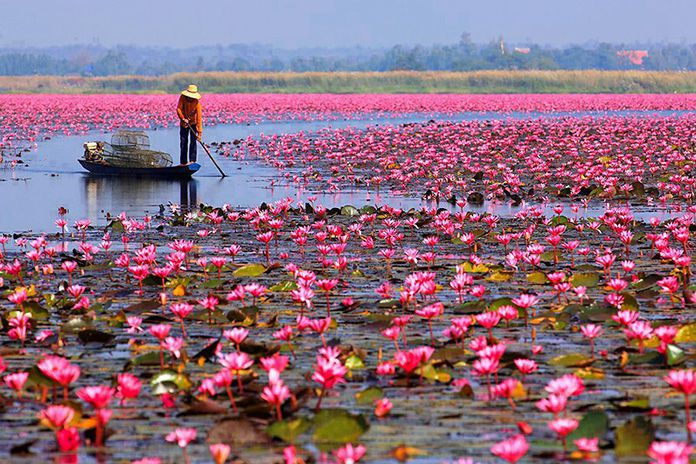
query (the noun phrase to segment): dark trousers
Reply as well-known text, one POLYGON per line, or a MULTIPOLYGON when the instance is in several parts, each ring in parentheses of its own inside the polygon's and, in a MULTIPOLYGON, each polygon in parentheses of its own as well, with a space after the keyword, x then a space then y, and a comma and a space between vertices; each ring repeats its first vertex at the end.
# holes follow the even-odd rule
POLYGON ((193 130, 188 127, 180 127, 180 164, 187 164, 187 162, 195 162, 197 161, 197 138, 193 130), (188 161, 187 160, 187 152, 188 154, 188 161))

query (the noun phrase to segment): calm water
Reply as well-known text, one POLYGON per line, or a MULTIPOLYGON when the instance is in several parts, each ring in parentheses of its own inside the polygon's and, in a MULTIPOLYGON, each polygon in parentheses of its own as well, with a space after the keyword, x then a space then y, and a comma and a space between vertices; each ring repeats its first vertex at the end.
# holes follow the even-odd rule
MULTIPOLYGON (((63 206, 70 210, 69 221, 88 217, 95 224, 105 224, 105 213, 118 214, 123 211, 132 216, 158 212, 160 205, 176 204, 192 205, 203 203, 218 205, 226 203, 236 206, 247 207, 288 197, 301 201, 316 193, 299 190, 293 186, 271 187, 271 180, 280 180, 276 170, 254 163, 218 158, 219 163, 228 176, 222 179, 217 176, 217 171, 199 146, 199 160, 203 167, 191 181, 179 181, 133 178, 96 177, 88 175, 76 161, 82 154, 82 143, 87 140, 109 140, 110 134, 95 134, 59 137, 40 143, 36 151, 24 154, 23 158, 27 165, 18 165, 14 170, 0 167, 0 196, 3 200, 0 212, 0 232, 37 231, 54 231, 58 207, 63 206)), ((206 128, 205 141, 229 141, 251 135, 313 131, 328 127, 336 128, 350 126, 358 128, 385 123, 396 124, 425 121, 433 116, 416 114, 408 118, 383 120, 373 119, 342 121, 282 122, 264 123, 250 126, 236 125, 223 125, 206 128)), ((419 199, 357 190, 332 194, 318 194, 318 201, 326 206, 377 204, 387 203, 395 207, 408 208, 429 205, 419 199)), ((151 146, 155 149, 171 153, 178 159, 178 127, 149 131, 151 146)), ((550 117, 542 114, 497 114, 465 113, 447 120, 475 120, 517 118, 550 117)), ((514 213, 518 208, 504 204, 500 205, 486 205, 486 210, 502 215, 514 213)), ((615 112, 616 115, 670 115, 679 113, 615 112)), ((568 112, 551 116, 572 116, 568 112)))

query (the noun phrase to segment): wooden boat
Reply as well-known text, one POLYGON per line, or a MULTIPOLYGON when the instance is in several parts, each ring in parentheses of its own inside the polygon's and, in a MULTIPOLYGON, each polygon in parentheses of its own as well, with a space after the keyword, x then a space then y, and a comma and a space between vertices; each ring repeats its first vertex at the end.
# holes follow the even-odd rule
POLYGON ((202 167, 197 163, 192 163, 184 165, 177 165, 166 167, 128 167, 116 166, 98 162, 94 162, 83 159, 78 159, 79 163, 88 171, 94 175, 107 176, 138 177, 150 177, 180 179, 184 179, 189 178, 202 167))
POLYGON ((92 174, 103 176, 139 177, 183 179, 189 178, 200 169, 200 165, 196 163, 191 163, 184 165, 174 165, 171 155, 167 153, 150 149, 149 137, 143 131, 125 130, 119 130, 111 137, 111 143, 103 141, 87 142, 83 144, 85 150, 82 158, 78 160, 81 165, 92 174))

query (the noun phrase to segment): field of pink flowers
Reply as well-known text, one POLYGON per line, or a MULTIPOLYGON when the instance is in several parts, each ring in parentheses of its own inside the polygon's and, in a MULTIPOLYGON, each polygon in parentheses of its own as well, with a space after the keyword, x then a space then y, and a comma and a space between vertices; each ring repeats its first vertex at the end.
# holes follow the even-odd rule
MULTIPOLYGON (((203 98, 205 123, 209 125, 228 123, 242 124, 268 120, 306 120, 369 117, 391 117, 419 113, 449 115, 465 112, 536 112, 645 111, 696 111, 696 95, 649 94, 597 95, 528 94, 524 95, 396 95, 378 94, 356 95, 312 94, 210 94, 203 98)), ((4 95, 0 105, 0 151, 24 141, 32 143, 45 137, 62 134, 80 134, 92 129, 110 132, 119 127, 144 128, 166 127, 176 123, 176 95, 11 95, 4 95)))
MULTIPOLYGON (((300 202, 290 199, 243 209, 227 205, 183 209, 175 205, 155 216, 114 218, 103 228, 62 209, 56 212, 54 231, 0 236, 0 459, 9 462, 126 462, 144 464, 189 462, 308 463, 404 462, 431 463, 602 461, 688 463, 693 450, 691 401, 695 392, 696 297, 691 279, 694 221, 695 143, 693 114, 671 116, 617 115, 474 122, 432 122, 261 137, 216 144, 219 154, 275 166, 288 181, 319 190, 341 190, 358 186, 396 190, 451 202, 451 209, 400 210, 387 206, 348 205, 327 209, 310 196, 300 202), (520 205, 512 218, 470 211, 467 207, 490 198, 520 205), (598 218, 585 214, 588 207, 604 208, 598 218)), ((313 96, 209 96, 208 117, 217 123, 266 119, 354 117, 361 115, 487 111, 530 111, 693 110, 694 96, 313 96)), ((9 97, 3 104, 2 131, 14 130, 16 140, 125 125, 137 109, 143 126, 171 124, 172 96, 9 97)))

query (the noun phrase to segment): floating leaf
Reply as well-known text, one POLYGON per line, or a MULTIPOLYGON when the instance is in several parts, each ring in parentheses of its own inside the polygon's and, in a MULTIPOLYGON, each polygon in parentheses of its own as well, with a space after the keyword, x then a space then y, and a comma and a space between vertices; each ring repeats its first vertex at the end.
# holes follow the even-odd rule
POLYGON ((298 437, 310 429, 312 422, 302 416, 297 418, 274 422, 266 429, 266 433, 271 437, 280 439, 287 443, 294 443, 298 437))
POLYGON ((227 407, 211 399, 194 399, 188 409, 185 410, 182 414, 183 416, 190 415, 224 414, 228 411, 227 407))
POLYGON ((191 388, 192 384, 186 375, 177 372, 170 369, 166 369, 152 377, 150 383, 153 388, 157 389, 157 386, 163 384, 174 384, 178 390, 188 390, 191 388))
POLYGON ((107 344, 111 343, 116 336, 110 333, 92 329, 85 329, 78 332, 78 337, 80 341, 84 344, 91 343, 103 344, 107 344))
POLYGON ((268 290, 271 292, 289 292, 298 288, 297 283, 293 281, 283 281, 271 286, 268 290))
POLYGON ((28 301, 23 304, 25 312, 31 313, 31 318, 36 321, 39 320, 45 320, 49 318, 50 314, 48 310, 40 305, 35 301, 28 301))
POLYGON ((546 274, 540 271, 533 271, 535 272, 528 273, 526 277, 528 282, 535 284, 541 285, 545 284, 549 282, 546 276, 546 274))
POLYGON ((589 367, 584 367, 576 370, 574 374, 579 377, 583 379, 594 380, 600 380, 604 379, 605 375, 604 370, 588 366, 589 367))
POLYGON ((601 438, 608 432, 610 424, 609 418, 606 412, 602 410, 589 410, 582 418, 576 430, 571 433, 568 437, 568 441, 571 442, 580 438, 593 438, 597 437, 601 438))
POLYGON ((575 287, 583 286, 588 288, 595 287, 599 282, 600 278, 600 274, 595 272, 580 272, 571 276, 570 283, 575 287))
POLYGON ((643 455, 649 447, 655 437, 655 428, 651 420, 642 416, 637 416, 618 427, 615 432, 615 452, 617 456, 634 456, 643 455))
POLYGON ((340 214, 343 216, 350 216, 348 217, 358 216, 360 213, 358 209, 353 206, 349 205, 348 205, 341 207, 340 214))
POLYGON ((355 398, 357 403, 363 405, 368 404, 372 404, 383 397, 383 392, 381 388, 377 387, 369 387, 355 394, 355 398))
POLYGON ((636 282, 631 286, 636 292, 641 292, 657 286, 657 282, 664 277, 657 274, 649 274, 644 277, 636 282))
POLYGON ((675 338, 675 343, 691 343, 696 342, 696 323, 691 323, 681 327, 678 331, 675 338))
POLYGON ((397 308, 401 306, 400 300, 396 299, 385 299, 379 301, 378 306, 381 309, 386 309, 397 308))
POLYGON ((215 424, 209 431, 205 442, 212 443, 222 443, 234 447, 242 447, 246 445, 261 445, 268 444, 270 440, 267 434, 260 430, 258 426, 249 420, 242 418, 236 418, 232 419, 224 419, 215 424))
POLYGON ((127 314, 139 313, 149 311, 160 308, 161 304, 159 299, 148 299, 132 305, 125 307, 123 311, 127 314))
POLYGON ((351 370, 355 370, 364 369, 365 365, 362 359, 356 355, 354 354, 353 354, 346 359, 345 364, 346 367, 351 370))
POLYGON ((447 372, 443 370, 439 370, 434 367, 432 363, 428 363, 414 371, 422 377, 426 379, 436 381, 442 383, 448 383, 451 379, 451 375, 447 372))
POLYGON ((491 275, 487 276, 485 280, 493 282, 502 282, 510 280, 514 274, 513 272, 509 271, 502 271, 498 270, 494 272, 491 275))
POLYGON ((625 411, 647 411, 651 409, 650 401, 648 397, 640 397, 627 401, 623 401, 618 403, 618 408, 625 411))
POLYGON ((46 376, 39 370, 37 366, 32 366, 29 370, 29 375, 27 381, 27 386, 36 385, 46 387, 51 387, 57 385, 51 379, 46 376))
POLYGON ((593 363, 594 359, 584 354, 578 353, 571 353, 569 354, 561 355, 556 357, 552 359, 548 362, 550 365, 566 367, 582 367, 587 366, 593 363))
POLYGON ((209 279, 201 284, 201 287, 207 289, 212 289, 220 287, 222 284, 222 280, 218 279, 209 279))
POLYGON ((512 303, 512 299, 508 297, 503 297, 493 300, 488 307, 488 311, 494 311, 498 310, 502 306, 509 305, 517 308, 519 313, 523 314, 517 306, 512 303))
POLYGON ((615 314, 616 311, 612 308, 605 305, 595 304, 584 306, 573 304, 566 306, 565 310, 570 314, 579 316, 581 322, 603 322, 611 319, 611 316, 615 314))
POLYGON ((462 266, 463 271, 469 273, 485 273, 489 271, 489 267, 483 264, 478 264, 474 265, 470 262, 465 262, 462 266))
POLYGON ((266 272, 266 268, 264 265, 256 263, 252 263, 241 266, 232 273, 236 277, 257 277, 261 275, 266 272))
POLYGON ((315 442, 322 443, 353 443, 358 441, 359 437, 367 431, 369 426, 363 415, 355 415, 343 409, 323 409, 316 414, 313 421, 314 425, 313 438, 315 442))
POLYGON ((158 351, 151 351, 137 356, 130 361, 129 364, 137 366, 152 366, 160 364, 160 356, 158 351))
POLYGON ((454 314, 473 314, 481 312, 485 310, 487 306, 487 302, 484 300, 474 300, 462 304, 454 308, 454 314))
POLYGON ((625 298, 621 307, 622 310, 630 310, 637 311, 640 309, 639 304, 637 300, 633 294, 626 292, 622 292, 621 295, 625 298))
POLYGON ((685 353, 683 349, 675 345, 668 344, 666 349, 667 361, 668 365, 671 366, 677 365, 681 363, 685 360, 685 353))
POLYGON ((629 354, 629 362, 633 364, 643 364, 662 365, 664 361, 662 355, 654 351, 651 351, 643 354, 635 353, 629 354))

